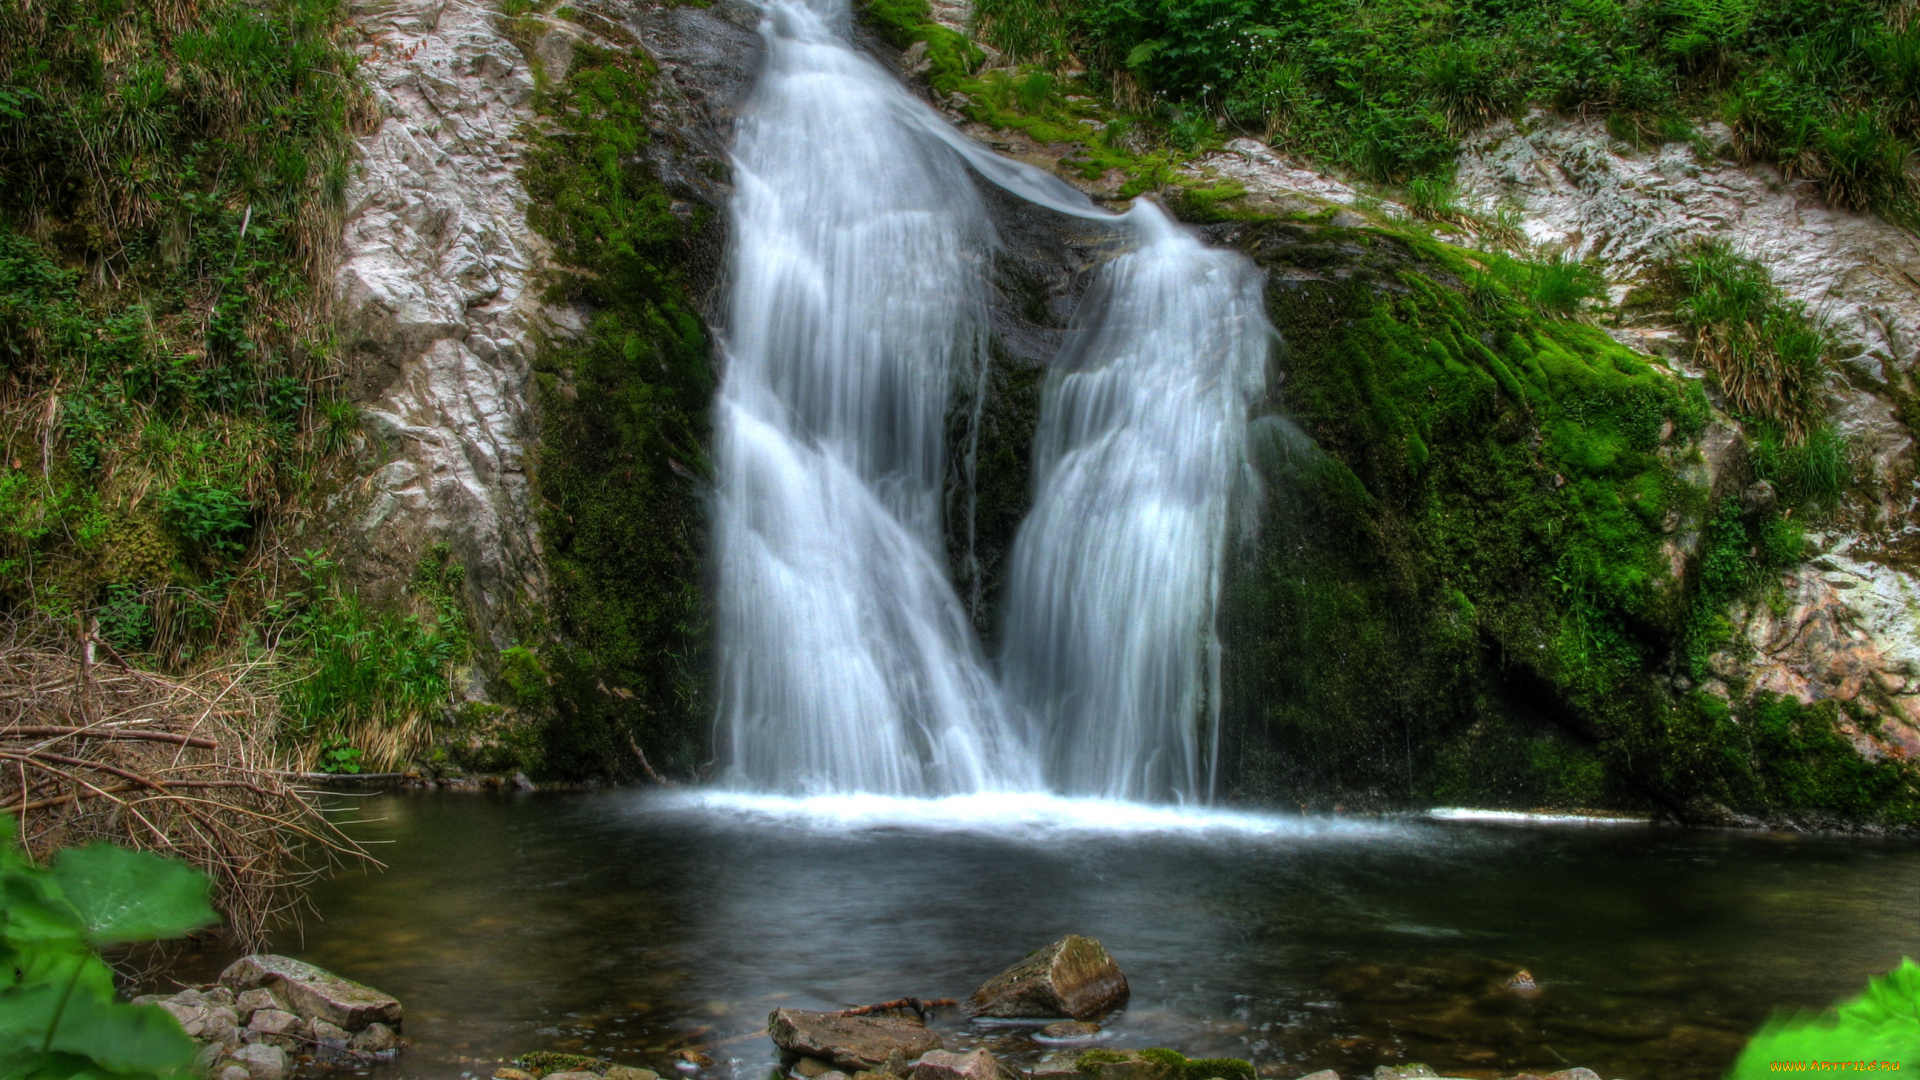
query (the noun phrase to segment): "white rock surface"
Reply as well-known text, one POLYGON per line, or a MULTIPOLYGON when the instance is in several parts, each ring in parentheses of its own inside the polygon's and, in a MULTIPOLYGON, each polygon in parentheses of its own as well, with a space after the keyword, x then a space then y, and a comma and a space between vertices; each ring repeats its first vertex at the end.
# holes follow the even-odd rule
POLYGON ((509 609, 544 592, 525 456, 531 429, 529 330, 539 306, 530 281, 544 248, 525 222, 526 194, 515 172, 520 151, 515 129, 529 118, 534 75, 516 47, 498 33, 494 6, 457 0, 359 0, 352 15, 368 36, 361 69, 375 89, 385 117, 378 130, 361 141, 361 166, 349 189, 343 258, 336 281, 365 395, 364 412, 384 459, 350 494, 350 512, 371 548, 397 567, 409 566, 427 544, 445 540, 467 572, 469 596, 498 646, 509 609))

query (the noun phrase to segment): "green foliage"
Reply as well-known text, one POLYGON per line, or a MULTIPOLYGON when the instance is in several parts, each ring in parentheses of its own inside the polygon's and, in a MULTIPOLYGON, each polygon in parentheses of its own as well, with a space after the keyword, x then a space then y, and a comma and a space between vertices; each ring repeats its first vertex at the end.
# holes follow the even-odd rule
POLYGON ((355 124, 372 114, 335 0, 214 0, 181 6, 129 5, 113 0, 56 0, 0 6, 0 376, 9 380, 0 467, 0 605, 57 619, 98 607, 122 643, 138 642, 176 663, 231 637, 248 612, 211 620, 190 596, 254 600, 271 586, 242 567, 279 507, 307 488, 316 451, 339 452, 345 444, 314 429, 314 384, 336 375, 320 308, 328 252, 337 241, 355 124))
POLYGON ((1610 132, 1634 144, 1695 139, 1687 117, 1721 113, 1733 128, 1737 152, 1822 181, 1830 202, 1907 220, 1916 202, 1903 164, 1920 133, 1920 30, 1897 27, 1892 7, 1862 0, 1825 4, 1747 0, 1522 0, 1493 4, 1467 0, 1041 0, 981 0, 976 12, 987 39, 1017 58, 1057 69, 1086 64, 1119 104, 1134 107, 1134 87, 1150 92, 1149 117, 1172 104, 1255 131, 1291 151, 1345 164, 1369 179, 1395 183, 1440 172, 1454 159, 1460 134, 1531 106, 1607 113, 1610 132))
POLYGON ((411 581, 416 610, 402 611, 370 605, 343 583, 338 565, 316 550, 293 559, 299 583, 285 591, 268 610, 267 619, 290 670, 280 689, 287 739, 313 748, 324 771, 357 772, 362 759, 383 768, 400 763, 425 745, 450 695, 453 666, 465 659, 470 642, 457 597, 463 573, 442 545, 424 556, 411 581))
POLYGON ((515 1064, 539 1077, 543 1077, 550 1073, 576 1071, 602 1072, 611 1067, 611 1061, 584 1055, 551 1051, 536 1051, 523 1055, 515 1060, 515 1064))
POLYGON ((1828 339, 1801 304, 1787 300, 1773 284, 1767 271, 1752 260, 1736 255, 1723 243, 1707 242, 1678 253, 1665 274, 1676 296, 1674 311, 1693 336, 1696 358, 1717 376, 1731 411, 1742 418, 1770 426, 1792 444, 1806 442, 1825 422, 1821 391, 1827 372, 1828 339))
POLYGON ((549 300, 585 308, 588 330, 577 338, 545 342, 536 361, 542 444, 535 478, 544 503, 540 526, 553 584, 556 637, 536 649, 507 650, 498 680, 517 705, 552 711, 539 757, 543 769, 569 775, 626 775, 638 767, 630 743, 643 745, 658 768, 688 768, 700 760, 703 608, 698 571, 704 546, 696 477, 706 474, 706 412, 714 384, 708 340, 681 278, 688 227, 673 213, 674 201, 646 164, 650 67, 642 54, 582 48, 565 82, 539 95, 535 103, 549 124, 527 129, 529 149, 523 174, 532 202, 530 222, 553 242, 562 271, 550 285, 549 300))
POLYGON ((1905 958, 1901 964, 1884 976, 1870 979, 1863 995, 1841 1004, 1824 1015, 1775 1015, 1748 1043, 1728 1073, 1728 1080, 1756 1080, 1782 1071, 1774 1063, 1845 1062, 1878 1062, 1874 1071, 1892 1071, 1888 1067, 1911 1069, 1920 1065, 1920 966, 1905 958))
POLYGON ((115 1003, 113 975, 97 954, 98 948, 131 942, 177 937, 217 920, 207 901, 209 884, 205 876, 177 861, 98 844, 62 852, 51 871, 35 867, 20 854, 12 816, 0 816, 0 1074, 25 1080, 53 1080, 81 1076, 136 1079, 175 1076, 190 1062, 197 1047, 170 1014, 158 1007, 115 1003))

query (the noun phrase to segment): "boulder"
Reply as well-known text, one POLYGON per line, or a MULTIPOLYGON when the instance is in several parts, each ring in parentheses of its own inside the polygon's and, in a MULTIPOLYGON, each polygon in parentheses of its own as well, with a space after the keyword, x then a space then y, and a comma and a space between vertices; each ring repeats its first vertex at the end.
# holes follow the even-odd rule
POLYGON ((776 1009, 769 1015, 768 1030, 775 1044, 788 1053, 825 1060, 844 1069, 861 1070, 881 1069, 901 1075, 906 1071, 906 1063, 942 1046, 940 1038, 917 1019, 886 1016, 851 1016, 791 1009, 776 1009))
POLYGON ((1125 1003, 1129 995, 1127 980, 1116 962, 1097 940, 1070 934, 1036 952, 989 980, 973 993, 966 1004, 969 1015, 999 1018, 1070 1018, 1083 1021, 1093 1019, 1125 1003))
POLYGON ((964 1054, 941 1050, 928 1051, 913 1066, 910 1080, 1003 1080, 1004 1073, 998 1060, 986 1049, 976 1049, 964 1054))
POLYGON ((1333 1070, 1320 1070, 1299 1078, 1299 1080, 1340 1080, 1339 1075, 1333 1070))
POLYGON ((286 1052, 278 1046, 262 1042, 244 1046, 232 1053, 232 1058, 243 1066, 253 1080, 286 1080, 291 1071, 291 1062, 286 1052))
POLYGON ((400 1002, 371 988, 333 974, 308 963, 281 956, 264 954, 244 957, 230 965, 220 976, 221 984, 237 991, 267 989, 289 1006, 291 1011, 310 1019, 323 1019, 349 1031, 358 1031, 372 1024, 399 1025, 403 1017, 400 1002))
POLYGON ((380 1053, 396 1049, 399 1045, 399 1040, 395 1032, 383 1023, 374 1022, 368 1025, 351 1039, 348 1045, 350 1049, 365 1053, 380 1053))

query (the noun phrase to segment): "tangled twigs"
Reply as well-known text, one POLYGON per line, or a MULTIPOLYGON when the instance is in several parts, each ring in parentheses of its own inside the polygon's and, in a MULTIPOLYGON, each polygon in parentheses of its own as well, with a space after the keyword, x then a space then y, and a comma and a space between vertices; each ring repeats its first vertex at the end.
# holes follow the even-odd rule
POLYGON ((61 634, 42 624, 37 635, 17 625, 0 627, 0 812, 18 815, 23 839, 33 857, 44 859, 58 848, 99 839, 160 851, 198 865, 215 881, 215 904, 227 917, 229 931, 249 948, 260 945, 267 930, 293 911, 303 886, 342 861, 367 859, 366 853, 340 832, 293 782, 275 741, 276 707, 263 661, 216 664, 180 677, 142 669, 111 654, 114 664, 93 661, 101 642, 89 632, 61 634))

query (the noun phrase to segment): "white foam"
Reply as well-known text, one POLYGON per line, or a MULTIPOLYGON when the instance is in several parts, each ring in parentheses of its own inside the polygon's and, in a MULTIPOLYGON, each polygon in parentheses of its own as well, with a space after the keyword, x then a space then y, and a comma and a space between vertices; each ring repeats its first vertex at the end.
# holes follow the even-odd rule
POLYGON ((1613 825, 1646 825, 1647 819, 1614 816, 1535 812, 1501 811, 1459 807, 1432 809, 1426 815, 1435 820, 1532 824, 1613 825))
POLYGON ((933 798, 916 798, 854 793, 784 796, 705 789, 668 794, 649 805, 702 812, 753 825, 780 825, 819 832, 848 833, 909 830, 942 833, 967 833, 1043 843, 1081 839, 1142 836, 1269 840, 1414 838, 1418 830, 1403 823, 1297 815, 1286 815, 1021 792, 985 792, 933 798))

